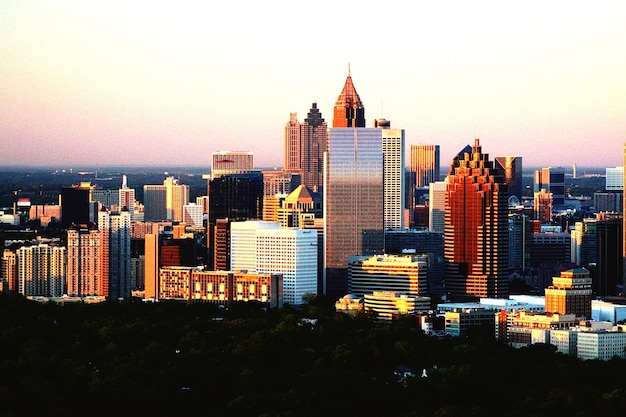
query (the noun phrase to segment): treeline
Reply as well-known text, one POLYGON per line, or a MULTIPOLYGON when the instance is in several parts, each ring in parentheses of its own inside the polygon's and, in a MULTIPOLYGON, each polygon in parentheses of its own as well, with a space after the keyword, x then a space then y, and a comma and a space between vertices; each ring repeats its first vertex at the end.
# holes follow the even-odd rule
POLYGON ((136 415, 308 416, 554 416, 621 415, 626 407, 626 361, 616 359, 610 362, 582 361, 555 353, 550 346, 542 345, 516 350, 479 333, 463 338, 437 338, 424 335, 410 318, 392 322, 378 322, 364 315, 353 318, 332 312, 332 304, 318 298, 301 310, 289 309, 264 311, 256 304, 235 304, 227 311, 205 304, 158 303, 149 305, 135 299, 119 303, 54 305, 33 303, 16 296, 3 296, 0 301, 0 416, 67 415, 125 416, 136 415), (412 369, 417 376, 400 379, 393 372, 400 366, 412 369), (303 316, 319 318, 317 322, 302 321, 303 316))

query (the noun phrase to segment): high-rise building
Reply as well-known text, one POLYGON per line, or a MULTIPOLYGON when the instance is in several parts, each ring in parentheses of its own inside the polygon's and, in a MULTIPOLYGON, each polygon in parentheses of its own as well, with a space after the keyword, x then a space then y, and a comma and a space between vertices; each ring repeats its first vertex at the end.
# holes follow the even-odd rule
POLYGON ((533 241, 532 232, 532 228, 529 217, 521 213, 509 214, 509 270, 524 273, 530 268, 530 250, 533 241))
POLYGON ((445 205, 446 181, 436 181, 429 184, 429 230, 432 232, 438 232, 443 233, 445 225, 445 205))
POLYGON ((439 181, 440 169, 440 145, 424 144, 418 144, 416 145, 411 145, 410 154, 410 171, 415 173, 415 186, 420 187, 425 187, 434 182, 439 181))
POLYGON ((576 222, 574 228, 571 232, 571 262, 577 265, 586 267, 590 264, 595 264, 597 259, 597 219, 593 218, 586 218, 580 222, 576 222))
POLYGON ((559 167, 548 167, 535 171, 534 180, 534 193, 539 192, 544 188, 548 193, 552 193, 553 199, 553 207, 563 207, 565 204, 565 176, 563 168, 559 167))
POLYGON ((499 171, 501 176, 503 176, 509 192, 509 198, 513 196, 517 198, 518 202, 522 201, 523 192, 522 175, 522 157, 508 156, 503 156, 499 157, 495 157, 495 168, 499 171))
POLYGON ((623 167, 607 168, 606 167, 605 188, 606 191, 624 191, 624 167, 623 167))
POLYGON ((623 215, 615 213, 597 213, 596 234, 596 276, 593 284, 594 294, 598 296, 610 296, 617 295, 623 291, 623 282, 621 278, 623 275, 622 254, 623 250, 621 241, 623 222, 623 215))
POLYGON ((108 296, 109 292, 109 286, 107 268, 108 270, 108 256, 103 247, 102 233, 93 225, 89 227, 73 227, 67 230, 67 295, 81 297, 90 296, 108 296))
POLYGON ((404 229, 405 187, 404 161, 405 149, 405 131, 402 129, 390 129, 390 123, 385 119, 382 124, 380 120, 375 124, 382 129, 383 168, 384 186, 384 230, 404 229))
POLYGON ((17 272, 17 257, 15 252, 8 249, 4 249, 1 261, 1 277, 2 279, 4 292, 8 291, 11 292, 17 292, 19 288, 17 272))
POLYGON ((123 175, 122 187, 118 191, 118 208, 120 211, 126 208, 130 215, 131 221, 135 220, 134 212, 135 204, 135 189, 128 187, 127 183, 127 179, 126 175, 123 175))
POLYGON ((297 118, 297 113, 290 113, 290 119, 285 126, 285 140, 284 151, 285 153, 283 170, 290 172, 295 172, 300 173, 302 169, 302 138, 301 125, 297 118))
POLYGON ((534 193, 534 212, 535 220, 537 220, 544 224, 549 224, 552 220, 553 198, 553 194, 549 192, 544 188, 539 191, 534 193))
POLYGON ((249 151, 229 151, 226 150, 222 151, 217 151, 212 153, 212 158, 211 173, 213 179, 228 174, 239 174, 248 172, 253 170, 253 152, 249 151))
POLYGON ((276 221, 280 222, 283 227, 291 227, 304 228, 304 224, 308 222, 309 224, 313 224, 313 219, 322 217, 322 199, 319 193, 313 192, 310 188, 301 185, 281 200, 280 206, 277 210, 276 221))
POLYGON ((239 174, 227 174, 214 178, 210 181, 209 192, 209 223, 215 224, 216 219, 225 218, 233 220, 258 219, 262 218, 263 202, 263 174, 259 171, 251 171, 251 172, 239 174))
POLYGON ((131 293, 131 260, 130 213, 127 209, 119 212, 110 212, 103 210, 98 213, 98 227, 101 233, 101 247, 104 252, 104 263, 102 266, 104 274, 108 274, 108 294, 98 294, 107 296, 113 300, 130 297, 131 293))
POLYGON ((189 186, 181 184, 179 180, 169 175, 164 181, 162 185, 144 185, 144 221, 168 221, 183 222, 183 206, 189 203, 189 186))
POLYGON ((583 268, 578 268, 561 272, 559 277, 553 277, 553 282, 551 286, 545 289, 545 311, 548 313, 571 314, 584 319, 591 319, 592 280, 589 271, 583 268))
POLYGON ((464 151, 453 159, 449 173, 445 201, 444 257, 446 261, 445 285, 451 296, 457 299, 468 296, 501 298, 508 296, 508 194, 505 182, 495 170, 487 154, 484 154, 477 138, 470 154, 464 151))
POLYGON ((24 246, 16 250, 17 260, 17 275, 19 286, 18 293, 27 296, 61 297, 64 293, 64 286, 66 275, 66 248, 44 244, 30 246, 24 246))
POLYGON ((204 207, 195 203, 191 203, 183 205, 183 222, 187 225, 193 227, 203 227, 204 207))
POLYGON ((301 161, 302 183, 316 192, 321 192, 323 185, 324 154, 327 150, 328 134, 328 126, 317 107, 317 103, 314 102, 304 122, 301 126, 302 142, 301 149, 302 155, 301 161))
POLYGON ((358 255, 373 255, 380 252, 384 247, 383 168, 382 129, 359 127, 365 124, 363 105, 354 87, 349 74, 345 85, 336 103, 333 124, 329 135, 328 150, 325 159, 324 206, 325 271, 324 290, 326 295, 339 298, 347 293, 347 265, 349 256, 358 255))
POLYGON ((284 171, 262 171, 263 179, 263 193, 264 197, 272 197, 278 194, 288 194, 294 190, 300 185, 302 184, 301 175, 298 173, 288 172, 284 171))
POLYGON ((290 113, 290 120, 285 127, 285 155, 284 170, 288 172, 300 173, 302 177, 302 183, 315 191, 321 191, 323 184, 323 156, 327 147, 328 133, 327 124, 324 120, 315 102, 314 102, 304 122, 300 123, 297 119, 297 113, 290 113))
POLYGON ((281 228, 280 223, 260 221, 247 221, 231 223, 231 271, 243 271, 272 274, 283 274, 283 293, 284 301, 293 305, 303 304, 303 295, 308 294, 317 294, 317 234, 315 230, 309 230, 290 228, 281 228))
POLYGON ((69 187, 63 187, 61 190, 61 218, 63 227, 66 228, 73 224, 80 225, 85 225, 96 222, 97 212, 97 204, 93 200, 93 192, 95 187, 90 182, 81 182, 80 184, 69 187))
POLYGON ((366 124, 363 104, 354 86, 349 69, 347 79, 334 107, 332 128, 361 127, 365 127, 366 124))

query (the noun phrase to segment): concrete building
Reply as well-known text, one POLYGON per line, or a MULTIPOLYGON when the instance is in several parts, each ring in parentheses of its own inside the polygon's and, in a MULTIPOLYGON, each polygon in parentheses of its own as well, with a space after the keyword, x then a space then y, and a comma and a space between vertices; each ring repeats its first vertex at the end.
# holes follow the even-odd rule
POLYGON ((620 166, 622 167, 606 168, 605 190, 608 191, 624 191, 624 166, 620 166))
POLYGON ((76 226, 67 230, 67 295, 73 297, 98 296, 108 297, 109 293, 109 288, 108 265, 109 260, 108 253, 103 245, 103 233, 95 227, 82 227, 76 226))
POLYGON ((382 129, 383 172, 384 184, 384 230, 391 230, 404 229, 405 225, 404 221, 405 195, 406 188, 405 183, 405 176, 404 172, 405 168, 404 158, 405 152, 405 133, 404 129, 391 129, 388 121, 384 120, 382 124, 379 119, 377 126, 382 129))
POLYGON ((428 311, 430 308, 430 297, 425 297, 385 291, 376 291, 372 293, 364 295, 364 311, 376 313, 377 318, 389 320, 396 318, 402 315, 414 314, 423 311, 428 311))
POLYGON ((376 255, 371 257, 359 256, 349 257, 348 266, 348 292, 360 297, 376 292, 395 292, 409 295, 422 296, 427 295, 428 283, 428 264, 426 255, 407 255, 403 256, 389 255, 376 255))
POLYGON ((429 184, 429 230, 432 232, 444 233, 445 227, 445 198, 447 183, 446 181, 437 181, 429 184))
POLYGON ((410 172, 415 173, 415 187, 425 187, 432 183, 439 181, 440 171, 440 145, 424 144, 417 144, 415 145, 411 145, 410 152, 410 164, 409 166, 410 172))
POLYGON ((468 331, 475 330, 483 330, 495 335, 496 329, 496 312, 482 308, 463 308, 445 312, 445 331, 452 336, 458 337, 467 335, 468 331))
POLYGON ((30 246, 24 246, 16 250, 17 262, 17 269, 18 291, 21 295, 28 296, 61 297, 65 292, 66 266, 66 248, 44 244, 30 246))
POLYGON ((619 331, 600 331, 582 332, 578 333, 577 356, 584 360, 592 360, 597 359, 605 361, 611 360, 613 357, 626 358, 626 332, 623 326, 620 326, 619 331))
POLYGON ((183 222, 183 206, 189 203, 189 186, 181 184, 179 180, 169 175, 164 181, 162 185, 144 185, 144 221, 168 221, 183 222))
POLYGON ((235 222, 231 224, 231 271, 246 270, 250 272, 273 274, 279 274, 283 276, 283 296, 284 302, 294 305, 303 304, 303 296, 307 294, 317 294, 317 231, 311 230, 288 228, 281 228, 280 222, 248 221, 245 222, 235 222))
POLYGON ((560 277, 553 277, 553 284, 549 287, 545 289, 546 305, 546 313, 573 314, 578 318, 587 319, 591 319, 592 281, 588 270, 581 268, 561 272, 560 277))
POLYGON ((130 233, 131 217, 129 211, 125 210, 119 212, 100 211, 98 214, 98 228, 101 233, 101 248, 103 251, 102 264, 101 266, 103 275, 107 275, 108 287, 108 294, 97 294, 106 296, 114 300, 120 298, 125 298, 130 297, 132 288, 131 285, 131 240, 130 233))
POLYGON ((548 167, 535 171, 534 180, 534 186, 533 190, 535 193, 539 192, 543 189, 552 194, 553 200, 553 207, 558 208, 565 206, 565 174, 563 168, 559 167, 548 167))
POLYGON ((253 152, 249 151, 232 151, 225 150, 212 152, 211 175, 213 179, 217 178, 223 175, 246 173, 254 169, 253 152))

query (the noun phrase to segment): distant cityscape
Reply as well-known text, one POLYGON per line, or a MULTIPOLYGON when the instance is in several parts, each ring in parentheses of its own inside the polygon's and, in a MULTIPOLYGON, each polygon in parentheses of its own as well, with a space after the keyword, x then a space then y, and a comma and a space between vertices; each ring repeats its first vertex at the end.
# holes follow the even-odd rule
POLYGON ((363 104, 349 72, 328 123, 314 101, 304 120, 291 112, 284 128, 283 167, 255 167, 253 151, 216 149, 207 167, 25 167, 18 164, 0 169, 0 241, 2 248, 0 291, 42 302, 79 303, 113 302, 133 298, 146 302, 211 303, 226 309, 235 302, 258 303, 267 309, 301 308, 316 296, 332 300, 337 312, 353 316, 366 313, 378 321, 411 317, 426 334, 462 336, 476 328, 487 329, 494 338, 518 347, 541 343, 554 345, 559 352, 584 359, 626 358, 626 332, 624 192, 624 167, 592 167, 590 161, 573 162, 569 167, 524 167, 522 155, 489 155, 489 144, 475 137, 450 160, 441 160, 439 144, 407 144, 405 130, 382 118, 367 123, 363 104))

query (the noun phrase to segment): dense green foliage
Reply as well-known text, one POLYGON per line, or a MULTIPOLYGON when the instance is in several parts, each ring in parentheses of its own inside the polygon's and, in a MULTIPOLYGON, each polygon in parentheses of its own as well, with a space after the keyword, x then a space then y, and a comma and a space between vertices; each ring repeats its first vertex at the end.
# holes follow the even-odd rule
POLYGON ((0 416, 67 415, 194 415, 250 416, 555 416, 620 415, 626 407, 626 361, 585 362, 555 353, 549 346, 539 345, 517 350, 478 334, 465 339, 437 338, 424 335, 410 318, 384 324, 363 316, 355 318, 332 313, 327 304, 315 300, 301 312, 291 309, 264 312, 253 305, 235 305, 227 312, 208 305, 169 303, 145 304, 137 300, 96 305, 71 304, 63 306, 30 302, 21 298, 4 296, 0 303, 0 416), (398 364, 413 368, 417 376, 400 383, 393 374, 398 364), (316 325, 299 325, 300 316, 320 317, 316 325), (428 378, 421 378, 422 369, 427 369, 428 378))

